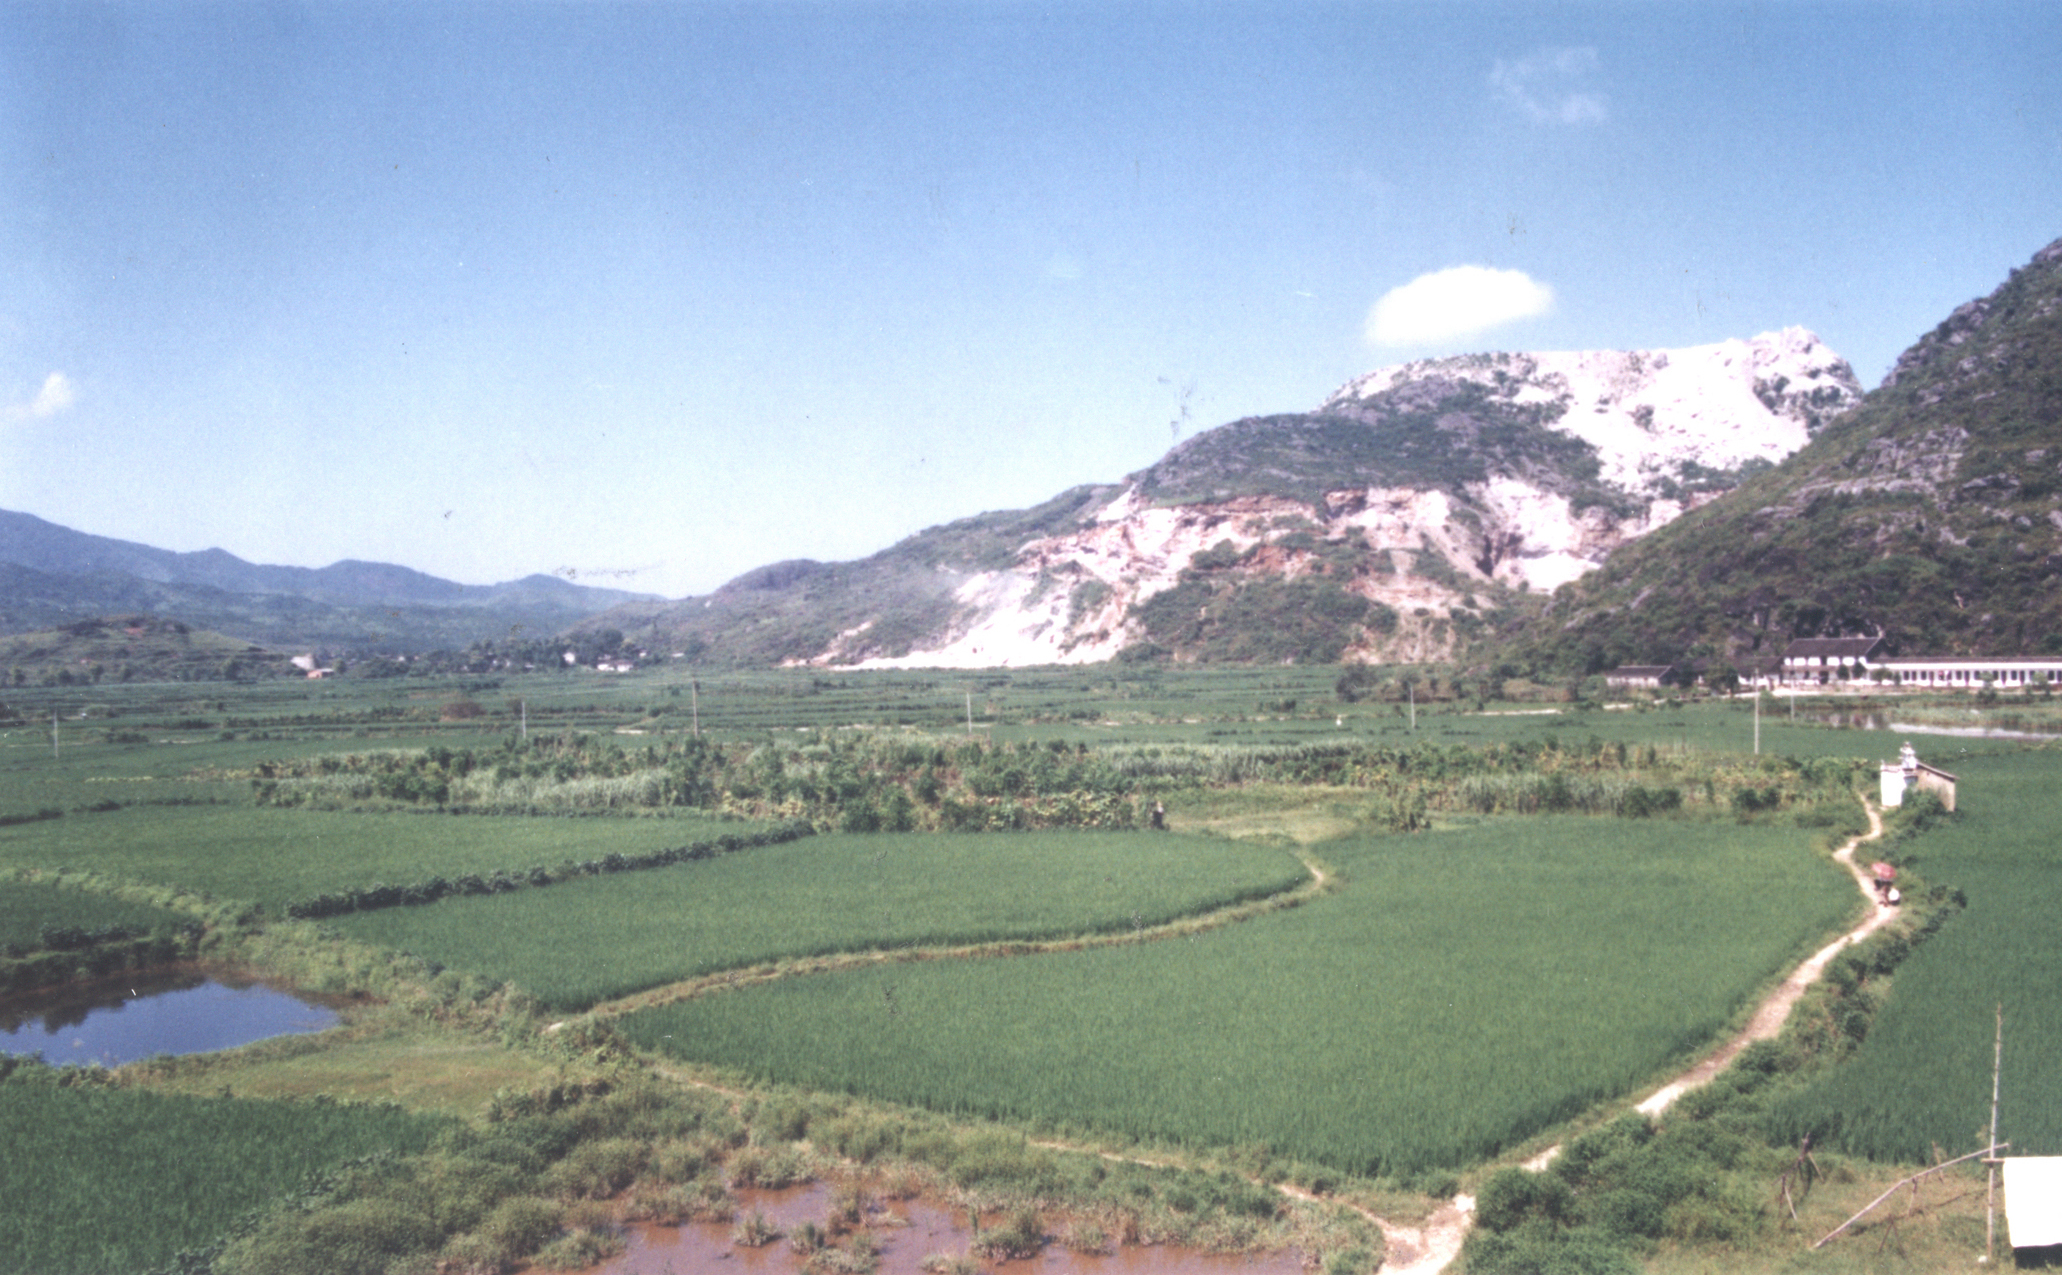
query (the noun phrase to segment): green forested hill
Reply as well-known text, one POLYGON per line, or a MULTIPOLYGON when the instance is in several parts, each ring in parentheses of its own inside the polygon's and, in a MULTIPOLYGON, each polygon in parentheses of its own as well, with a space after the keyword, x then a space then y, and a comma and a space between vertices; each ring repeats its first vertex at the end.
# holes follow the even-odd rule
POLYGON ((2057 240, 1987 297, 1964 305, 1904 354, 1885 383, 1784 463, 1617 553, 1598 571, 1561 589, 1516 643, 1524 661, 1563 670, 1699 658, 1747 661, 1775 658, 1791 637, 1886 634, 1903 653, 2037 654, 2062 649, 2062 240, 2057 240))
POLYGON ((145 615, 80 620, 52 630, 0 636, 0 679, 8 685, 90 685, 104 682, 241 680, 283 675, 300 676, 287 655, 167 618, 145 615))

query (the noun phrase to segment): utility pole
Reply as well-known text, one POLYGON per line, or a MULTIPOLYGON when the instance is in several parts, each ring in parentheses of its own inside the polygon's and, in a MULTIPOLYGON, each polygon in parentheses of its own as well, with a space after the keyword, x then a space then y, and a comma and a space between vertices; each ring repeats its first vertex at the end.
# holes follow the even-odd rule
POLYGON ((1410 708, 1410 732, 1415 734, 1415 711, 1414 680, 1408 684, 1410 708))
POLYGON ((966 713, 967 733, 970 740, 974 734, 973 720, 971 708, 971 690, 966 691, 966 713))
POLYGON ((54 709, 52 710, 51 735, 54 761, 59 758, 59 746, 60 740, 58 712, 54 709))
POLYGON ((521 738, 527 742, 527 724, 526 699, 519 698, 519 712, 521 723, 521 738))
POLYGON ((693 734, 695 738, 700 739, 698 696, 699 692, 699 685, 698 678, 691 677, 691 701, 693 725, 693 734))
POLYGON ((1760 719, 1759 706, 1761 698, 1761 689, 1757 680, 1754 691, 1754 754, 1758 756, 1760 752, 1760 719))

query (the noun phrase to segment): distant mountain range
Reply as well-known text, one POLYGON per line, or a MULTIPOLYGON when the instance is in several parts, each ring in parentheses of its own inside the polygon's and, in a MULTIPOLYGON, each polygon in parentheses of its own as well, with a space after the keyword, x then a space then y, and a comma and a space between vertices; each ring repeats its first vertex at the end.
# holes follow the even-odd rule
POLYGON ((991 513, 929 529, 867 559, 853 563, 783 562, 745 574, 703 598, 626 605, 588 622, 701 661, 856 666, 989 666, 1147 658, 1260 662, 1452 659, 1509 625, 1534 597, 1592 570, 1614 550, 1781 461, 1862 396, 1850 367, 1809 332, 1797 329, 1684 350, 1479 355, 1385 368, 1345 386, 1312 412, 1243 419, 1196 435, 1121 483, 1076 487, 1031 510, 991 513))
POLYGON ((1776 658, 1791 637, 1885 635, 1891 653, 2012 655, 2062 652, 2062 240, 2057 240, 1988 296, 1963 305, 1903 354, 1882 386, 1777 468, 1612 556, 1602 569, 1563 589, 1524 634, 1518 653, 1532 663, 1588 669, 1699 658, 1755 665, 1776 658))
POLYGON ((92 616, 155 614, 276 647, 401 651, 463 647, 482 638, 598 635, 707 664, 849 667, 998 666, 1119 659, 1262 662, 1458 660, 1566 672, 1689 660, 1749 664, 1774 658, 1789 638, 1884 633, 1905 653, 2041 654, 2062 648, 2062 240, 1988 296, 1961 307, 1904 354, 1882 387, 1864 396, 1847 363, 1802 328, 1681 350, 1484 354, 1403 364, 1358 377, 1311 411, 1238 420, 1198 434, 1122 482, 1077 486, 1032 509, 992 512, 930 528, 862 561, 781 561, 744 574, 708 595, 670 602, 538 575, 496 586, 462 586, 398 566, 349 561, 318 569, 253 565, 219 550, 184 555, 71 531, 24 514, 0 512, 0 633, 54 628, 92 616))
POLYGON ((490 586, 463 585, 397 565, 347 560, 318 569, 254 564, 219 549, 182 553, 71 530, 25 513, 0 510, 0 633, 49 630, 94 617, 143 614, 176 617, 189 624, 275 648, 327 648, 390 653, 459 646, 515 633, 547 637, 601 610, 648 596, 585 586, 544 574, 490 586))

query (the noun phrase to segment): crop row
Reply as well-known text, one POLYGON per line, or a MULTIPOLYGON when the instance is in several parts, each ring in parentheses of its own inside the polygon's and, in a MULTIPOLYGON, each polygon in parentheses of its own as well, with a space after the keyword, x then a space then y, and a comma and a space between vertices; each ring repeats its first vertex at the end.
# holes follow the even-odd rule
POLYGON ((715 839, 639 854, 610 853, 598 859, 481 874, 466 874, 453 878, 434 876, 414 883, 398 885, 376 883, 360 888, 325 893, 287 903, 284 912, 292 919, 318 919, 397 906, 425 904, 453 896, 497 894, 606 874, 651 869, 704 859, 745 849, 780 844, 813 834, 814 828, 808 822, 796 821, 747 834, 726 834, 715 839))

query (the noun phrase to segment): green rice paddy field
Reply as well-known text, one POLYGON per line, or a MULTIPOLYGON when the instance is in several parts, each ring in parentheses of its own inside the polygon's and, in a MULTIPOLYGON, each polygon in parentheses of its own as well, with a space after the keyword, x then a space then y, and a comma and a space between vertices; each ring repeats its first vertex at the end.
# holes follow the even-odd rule
POLYGON ((1998 1008, 2004 1013, 1999 1135, 2020 1155, 2062 1155, 2062 971, 2056 931, 2062 912, 2062 838, 2057 837, 2054 800, 2062 788, 2062 759, 2053 750, 1978 748, 1957 759, 1960 816, 1910 844, 1911 864, 1930 881, 1963 890, 1969 906, 1899 967, 1891 993, 1857 1058, 1778 1110, 1776 1132, 1788 1141, 1809 1130, 1872 1158, 1921 1162, 1938 1146, 1954 1156, 1981 1147, 1987 1134, 1998 1008))
POLYGON ((761 826, 695 817, 585 819, 488 816, 441 816, 432 813, 285 811, 234 805, 153 807, 140 805, 0 828, 0 865, 102 871, 141 881, 205 891, 219 898, 252 900, 276 910, 292 899, 381 882, 400 884, 428 878, 598 859, 612 852, 634 856, 761 826))
POLYGON ((827 835, 654 870, 580 879, 552 887, 342 916, 335 925, 356 938, 407 950, 453 968, 513 981, 555 1008, 567 1009, 716 971, 846 951, 1049 938, 1148 926, 1290 889, 1310 878, 1301 861, 1283 850, 1216 839, 1147 833, 1044 832, 983 834, 827 835))
POLYGON ((45 930, 66 927, 92 931, 118 927, 142 933, 173 930, 191 919, 166 909, 46 883, 0 880, 0 952, 12 947, 31 949, 38 947, 45 930))
POLYGON ((1338 893, 1224 929, 1166 942, 1009 959, 892 965, 725 992, 631 1015, 625 1028, 636 1040, 675 1056, 805 1087, 857 1092, 957 1113, 1189 1143, 1252 1144, 1352 1171, 1394 1173, 1471 1162, 1633 1085, 1712 1037, 1755 988, 1857 909, 1855 890, 1838 869, 1810 853, 1796 828, 1544 818, 1495 822, 1440 834, 1363 840, 1325 847, 1347 880, 1338 893))
MULTIPOLYGON (((1392 1174, 1479 1163, 1603 1099, 1635 1091, 1714 1037, 1760 986, 1850 917, 1858 896, 1788 810, 1749 824, 1722 817, 1482 819, 1411 836, 1352 835, 1313 847, 1340 882, 1332 892, 1195 936, 1002 958, 892 962, 721 992, 623 1018, 626 1030, 657 1051, 737 1074, 1069 1132, 1207 1147, 1242 1145, 1345 1170, 1392 1174)), ((267 760, 378 748, 489 746, 518 728, 591 731, 631 748, 692 729, 688 672, 656 670, 616 679, 561 675, 221 686, 10 688, 15 725, 0 727, 0 868, 69 869, 279 907, 324 891, 645 853, 758 826, 697 814, 561 818, 261 808, 251 804, 252 767, 267 760), (463 698, 487 716, 446 721, 440 707, 463 698)), ((565 1008, 696 975, 815 954, 1125 930, 1292 886, 1308 874, 1279 838, 1373 825, 1355 792, 1170 788, 1175 814, 1278 839, 1271 844, 1161 834, 828 835, 687 864, 349 916, 274 937, 339 933, 519 986, 565 1008)), ((1910 1160, 1971 1148, 1987 1115, 1992 1006, 2005 1011, 2003 1133, 2022 1152, 2062 1154, 2062 979, 2050 955, 2062 870, 2047 808, 2062 761, 2053 750, 1919 737, 1921 755, 1962 775, 1962 815, 1898 850, 1927 882, 1963 889, 1970 903, 1905 963, 1857 1059, 1781 1104, 1777 1136, 1817 1129, 1857 1153, 1910 1160)), ((796 671, 704 676, 698 704, 705 733, 745 745, 865 730, 949 742, 972 732, 991 741, 1210 751, 1359 739, 1383 744, 1617 741, 1740 770, 1755 735, 1746 703, 1627 709, 1429 706, 1336 701, 1333 669, 1110 669, 836 675, 796 671)), ((42 1133, 45 1114, 135 1162, 138 1177, 80 1150, 69 1234, 131 1236, 189 1196, 197 1151, 127 1135, 169 1112, 39 1089, 0 1118, 1 1160, 41 1162, 69 1133, 42 1133)), ((1898 736, 1829 729, 1766 706, 1760 729, 1764 754, 1888 758, 1898 736)), ((46 924, 125 923, 73 890, 0 886, 0 919, 24 936, 46 924)), ((0 1182, 0 1251, 48 1220, 38 1179, 0 1182)), ((258 1103, 225 1099, 177 1125, 210 1146, 258 1103)), ((424 1135, 359 1113, 370 1145, 411 1145, 424 1135)), ((51 1256, 23 1269, 113 1270, 137 1261, 51 1256)), ((1926 708, 1935 722, 1990 719, 1946 701, 1926 708)), ((258 1204, 292 1186, 292 1169, 249 1189, 258 1204)))
POLYGON ((313 1174, 354 1156, 420 1151, 449 1121, 386 1107, 169 1096, 145 1091, 0 1084, 0 1263, 0 1271, 28 1275, 149 1270, 163 1267, 174 1252, 209 1246, 237 1216, 308 1184, 313 1174))

